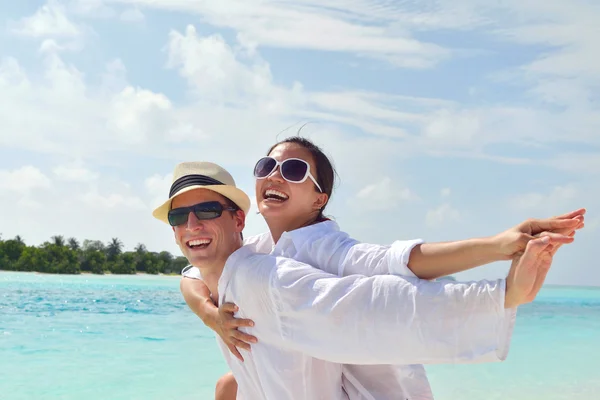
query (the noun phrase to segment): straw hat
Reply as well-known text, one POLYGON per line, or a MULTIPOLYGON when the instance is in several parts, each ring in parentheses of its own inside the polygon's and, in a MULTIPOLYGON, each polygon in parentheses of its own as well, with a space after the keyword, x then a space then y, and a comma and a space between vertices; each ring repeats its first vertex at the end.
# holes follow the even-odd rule
POLYGON ((154 210, 152 214, 154 217, 168 224, 168 213, 171 208, 171 203, 174 197, 194 189, 206 189, 211 190, 220 194, 231 200, 247 214, 250 207, 250 200, 247 194, 243 191, 237 188, 234 180, 230 173, 223 168, 216 164, 208 162, 183 162, 176 166, 174 172, 168 200, 154 210))

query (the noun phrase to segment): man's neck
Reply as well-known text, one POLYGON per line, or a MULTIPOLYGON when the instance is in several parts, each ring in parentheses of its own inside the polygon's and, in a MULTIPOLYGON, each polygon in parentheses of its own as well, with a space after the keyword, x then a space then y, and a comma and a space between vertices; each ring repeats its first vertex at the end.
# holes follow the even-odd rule
MULTIPOLYGON (((215 261, 211 266, 207 267, 197 267, 200 271, 203 281, 209 289, 211 296, 212 300, 217 304, 219 299, 218 288, 218 284, 226 263, 227 259, 220 261, 215 261)), ((240 242, 235 244, 229 256, 234 252, 238 250, 242 245, 241 239, 240 242)))

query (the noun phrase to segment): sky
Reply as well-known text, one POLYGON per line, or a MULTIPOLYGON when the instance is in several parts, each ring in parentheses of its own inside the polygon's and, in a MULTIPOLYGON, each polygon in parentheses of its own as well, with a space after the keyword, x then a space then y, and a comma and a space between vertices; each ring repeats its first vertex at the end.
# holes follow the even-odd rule
MULTIPOLYGON (((600 285, 600 268, 594 248, 600 236, 600 24, 600 4, 595 0, 506 0, 498 2, 463 0, 230 1, 174 0, 30 0, 5 2, 0 7, 0 231, 4 239, 21 235, 27 244, 38 245, 55 235, 106 241, 118 236, 128 250, 143 242, 149 250, 180 253, 169 227, 151 217, 152 209, 166 198, 175 164, 198 159, 219 163, 231 172, 239 186, 254 198, 252 167, 273 143, 298 132, 319 144, 332 159, 340 177, 326 213, 358 241, 385 244, 416 237, 432 242, 494 235, 530 217, 543 218, 587 207, 586 226, 556 257, 546 283, 568 285, 600 285)), ((460 280, 505 277, 509 262, 499 262, 457 275, 460 280)), ((254 203, 247 221, 246 235, 264 232, 267 228, 254 203)))

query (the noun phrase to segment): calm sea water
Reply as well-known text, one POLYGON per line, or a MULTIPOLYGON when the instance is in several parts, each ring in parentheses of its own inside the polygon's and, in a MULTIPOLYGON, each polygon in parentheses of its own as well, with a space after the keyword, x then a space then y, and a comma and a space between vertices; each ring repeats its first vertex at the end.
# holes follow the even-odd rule
MULTIPOLYGON (((179 278, 150 276, 64 276, 6 272, 0 272, 0 399, 145 399, 212 399, 215 380, 227 370, 211 332, 187 308, 179 292, 179 278)), ((506 362, 494 364, 433 366, 428 368, 436 399, 600 399, 600 288, 546 288, 536 302, 521 308, 509 358, 506 362)))

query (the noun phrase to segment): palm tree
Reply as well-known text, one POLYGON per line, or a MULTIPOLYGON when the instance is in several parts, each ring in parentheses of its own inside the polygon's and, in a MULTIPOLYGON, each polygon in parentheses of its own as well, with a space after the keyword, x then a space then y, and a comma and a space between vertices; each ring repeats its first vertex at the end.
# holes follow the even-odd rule
POLYGON ((147 249, 145 245, 141 243, 139 243, 135 248, 135 252, 139 254, 143 254, 147 253, 147 249))
POLYGON ((61 247, 63 247, 65 244, 65 240, 63 236, 61 235, 57 235, 51 237, 52 240, 54 245, 61 247))
POLYGON ((106 249, 108 261, 114 261, 122 252, 123 245, 121 241, 117 238, 112 238, 111 243, 110 241, 106 249))
POLYGON ((96 240, 84 239, 82 247, 84 251, 98 251, 106 253, 106 247, 102 241, 96 240))
POLYGON ((72 249, 70 250, 76 251, 80 249, 80 247, 79 243, 76 238, 71 237, 68 241, 68 246, 72 249))
POLYGON ((21 245, 25 244, 21 236, 20 235, 16 235, 14 239, 17 243, 21 245))

